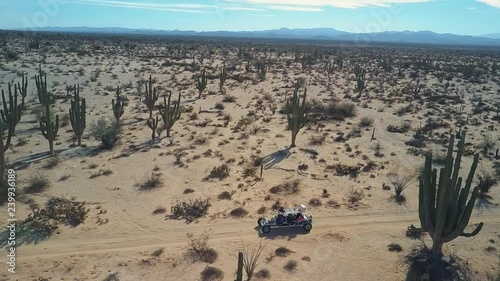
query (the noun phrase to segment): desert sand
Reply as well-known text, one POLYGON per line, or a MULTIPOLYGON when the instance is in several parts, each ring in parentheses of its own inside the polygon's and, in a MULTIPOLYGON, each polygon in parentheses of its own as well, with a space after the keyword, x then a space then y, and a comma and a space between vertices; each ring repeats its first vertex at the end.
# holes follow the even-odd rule
MULTIPOLYGON (((238 253, 244 244, 266 243, 256 270, 267 269, 271 280, 365 281, 372 280, 405 280, 407 269, 401 262, 403 255, 419 242, 405 237, 405 230, 412 224, 419 227, 417 171, 423 166, 424 156, 410 154, 406 142, 411 141, 416 130, 432 118, 438 126, 426 136, 424 151, 439 153, 446 150, 446 138, 450 131, 467 130, 467 150, 480 153, 479 171, 494 171, 495 151, 500 145, 499 121, 495 117, 500 95, 500 76, 490 71, 493 62, 499 58, 498 51, 420 46, 362 46, 338 44, 322 45, 316 42, 282 43, 181 38, 149 38, 88 35, 40 35, 40 50, 26 48, 29 38, 9 34, 6 38, 10 49, 19 53, 17 60, 1 59, 0 81, 5 92, 9 81, 19 82, 23 71, 29 79, 26 106, 7 155, 8 163, 14 163, 18 182, 17 218, 22 221, 32 210, 44 205, 51 196, 71 198, 84 204, 90 210, 84 222, 74 227, 62 225, 49 237, 38 241, 26 241, 17 248, 16 275, 1 270, 0 280, 203 280, 200 274, 208 265, 224 271, 223 280, 234 280, 238 253), (310 121, 297 135, 297 147, 290 148, 291 133, 287 128, 286 114, 281 112, 298 79, 304 79, 309 102, 315 100, 321 104, 349 102, 355 105, 355 116, 338 119, 310 113, 310 121), (149 114, 144 102, 144 83, 151 74, 160 95, 153 115, 169 89, 175 100, 180 93, 184 112, 172 128, 171 137, 165 137, 165 132, 152 144, 151 131, 146 124, 149 114), (40 64, 47 75, 48 88, 57 97, 52 109, 61 119, 55 150, 59 161, 49 169, 48 143, 40 133, 37 114, 40 110, 34 78, 40 64), (293 206, 305 203, 315 220, 311 232, 273 230, 268 236, 259 233, 256 222, 259 217, 271 218, 274 214, 273 205, 293 206), (100 149, 101 142, 89 134, 92 123, 103 117, 114 121, 111 103, 118 85, 127 101, 122 118, 120 140, 112 150, 100 149), (67 116, 73 91, 67 96, 66 87, 79 84, 81 97, 86 99, 87 125, 82 141, 84 147, 77 147, 67 116), (171 207, 175 202, 209 198, 210 205, 206 215, 190 223, 170 218, 171 207), (196 237, 209 229, 209 246, 217 251, 219 257, 211 263, 192 260, 187 253, 189 232, 196 237), (388 177, 390 173, 416 174, 403 193, 407 202, 397 204, 388 177), (23 190, 32 176, 43 174, 51 184, 41 192, 28 195, 23 190), (358 64, 366 69, 367 88, 358 99, 353 68, 358 64), (293 194, 272 194, 270 188, 298 179, 300 190, 293 194), (339 163, 362 168, 356 176, 338 175, 331 166, 339 163), (195 81, 203 67, 208 74, 208 85, 199 100, 195 81), (213 168, 223 164, 229 166, 229 176, 223 179, 205 179, 213 168), (264 80, 257 79, 256 68, 245 69, 247 62, 264 61, 268 70, 264 80), (140 186, 151 173, 159 175, 161 183, 153 190, 140 190, 140 186), (229 75, 220 94, 218 74, 224 62, 229 75), (343 68, 336 65, 328 76, 324 63, 343 57, 343 68), (388 125, 400 126, 409 123, 409 131, 402 133, 388 132, 388 125), (416 76, 424 86, 416 97, 406 90, 417 83, 416 76), (293 251, 286 257, 273 256, 279 246, 293 251), (484 153, 483 145, 486 137, 494 142, 493 148, 484 153), (387 246, 392 243, 400 244, 402 252, 390 252, 387 246), (363 192, 358 202, 350 201, 351 191, 363 192), (253 163, 260 157, 264 162, 263 176, 260 180, 260 166, 253 163), (283 267, 291 260, 298 261, 295 269, 287 270, 283 267), (248 125, 235 129, 239 120, 251 120, 248 125), (362 118, 373 120, 365 127, 359 125, 362 118), (472 66, 471 78, 464 74, 466 66, 472 66), (242 214, 230 213, 240 207, 247 211, 242 214), (176 162, 175 153, 182 153, 180 163, 176 162), (234 97, 234 102, 224 102, 228 96, 234 97), (151 255, 157 249, 165 249, 158 255, 151 255), (220 199, 225 190, 230 198, 220 199), (152 213, 161 206, 165 212, 152 213), (365 168, 371 159, 373 167, 365 168)), ((484 221, 484 228, 473 238, 460 237, 445 245, 444 251, 462 257, 485 281, 488 274, 495 274, 499 269, 500 214, 497 207, 500 190, 497 185, 490 190, 491 204, 474 210, 469 227, 484 221)), ((462 160, 462 174, 468 173, 473 158, 470 153, 462 160)), ((6 205, 1 207, 0 218, 3 224, 7 219, 6 205)))

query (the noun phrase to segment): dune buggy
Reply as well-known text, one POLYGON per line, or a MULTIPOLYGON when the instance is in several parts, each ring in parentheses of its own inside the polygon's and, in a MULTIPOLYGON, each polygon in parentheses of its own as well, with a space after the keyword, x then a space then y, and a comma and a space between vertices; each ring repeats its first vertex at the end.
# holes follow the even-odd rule
POLYGON ((308 208, 304 205, 301 205, 297 208, 280 208, 277 212, 276 216, 268 220, 264 218, 259 218, 257 223, 258 223, 261 232, 266 234, 270 232, 272 228, 297 227, 302 227, 308 233, 312 228, 313 219, 312 215, 306 214, 308 208))

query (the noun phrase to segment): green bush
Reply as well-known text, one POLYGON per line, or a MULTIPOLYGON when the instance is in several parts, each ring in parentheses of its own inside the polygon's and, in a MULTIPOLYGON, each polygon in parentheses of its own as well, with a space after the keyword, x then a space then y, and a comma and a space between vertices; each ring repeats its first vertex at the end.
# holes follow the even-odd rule
POLYGON ((96 139, 101 141, 102 145, 105 149, 111 149, 115 146, 119 139, 120 132, 120 128, 116 122, 109 122, 106 118, 102 117, 91 124, 90 128, 90 132, 92 136, 96 139))

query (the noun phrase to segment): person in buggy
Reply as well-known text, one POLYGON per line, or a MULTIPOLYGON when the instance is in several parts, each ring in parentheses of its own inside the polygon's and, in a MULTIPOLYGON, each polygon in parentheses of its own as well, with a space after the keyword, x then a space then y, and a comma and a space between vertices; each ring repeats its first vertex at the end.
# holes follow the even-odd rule
POLYGON ((284 207, 280 207, 278 210, 278 214, 276 218, 276 224, 279 225, 283 224, 285 222, 285 218, 284 213, 285 215, 285 211, 284 207))

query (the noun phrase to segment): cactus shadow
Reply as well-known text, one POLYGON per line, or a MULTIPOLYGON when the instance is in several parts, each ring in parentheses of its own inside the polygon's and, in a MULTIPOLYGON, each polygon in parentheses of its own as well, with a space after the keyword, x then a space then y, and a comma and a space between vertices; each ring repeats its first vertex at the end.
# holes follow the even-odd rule
POLYGON ((266 170, 280 163, 289 157, 291 153, 290 152, 290 147, 283 150, 279 150, 266 156, 262 159, 262 164, 264 168, 266 170))
MULTIPOLYGON (((27 244, 38 244, 43 241, 48 239, 51 235, 42 231, 34 230, 30 230, 20 231, 16 229, 15 246, 18 247, 27 244)), ((11 232, 7 229, 0 233, 0 237, 1 241, 0 243, 0 247, 4 248, 8 248, 13 247, 9 243, 9 239, 11 232)), ((16 228, 20 227, 16 224, 16 228)))

